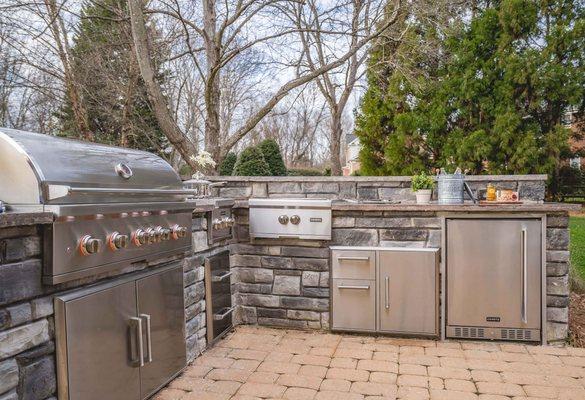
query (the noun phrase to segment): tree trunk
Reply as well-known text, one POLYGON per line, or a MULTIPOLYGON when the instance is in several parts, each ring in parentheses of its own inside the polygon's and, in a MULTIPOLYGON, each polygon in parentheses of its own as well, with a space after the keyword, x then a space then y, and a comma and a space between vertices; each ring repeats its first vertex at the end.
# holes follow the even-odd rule
POLYGON ((217 41, 217 19, 215 7, 215 0, 203 0, 204 30, 204 37, 207 68, 207 78, 205 88, 205 105, 206 109, 205 130, 205 150, 209 152, 214 160, 219 162, 222 154, 220 144, 220 89, 219 85, 220 65, 220 45, 217 41))
POLYGON ((45 0, 45 5, 49 15, 50 20, 48 23, 48 27, 54 39, 58 55, 63 67, 64 82, 67 96, 71 104, 74 119, 79 133, 79 137, 91 141, 95 138, 89 127, 87 112, 82 102, 82 97, 75 77, 70 64, 70 59, 69 46, 66 31, 55 0, 45 0))
POLYGON ((343 132, 341 121, 342 114, 337 110, 332 110, 331 115, 331 133, 330 142, 331 164, 331 176, 337 176, 342 175, 341 154, 341 139, 343 132))
POLYGON ((138 66, 145 84, 148 97, 162 131, 168 139, 171 144, 175 147, 185 162, 194 169, 198 167, 191 158, 197 151, 196 147, 188 140, 177 125, 170 111, 166 100, 155 78, 155 74, 151 62, 150 51, 148 47, 147 32, 143 13, 141 0, 128 0, 129 6, 133 40, 138 66))

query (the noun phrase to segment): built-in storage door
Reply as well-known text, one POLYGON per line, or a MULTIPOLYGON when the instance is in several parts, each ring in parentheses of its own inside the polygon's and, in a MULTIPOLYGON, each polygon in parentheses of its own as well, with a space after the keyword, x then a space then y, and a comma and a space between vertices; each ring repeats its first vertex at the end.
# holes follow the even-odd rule
POLYGON ((448 219, 447 224, 447 324, 451 326, 465 326, 540 329, 541 313, 541 256, 542 250, 541 221, 536 219, 448 219))
POLYGON ((332 286, 333 307, 332 320, 332 329, 348 330, 371 331, 375 331, 375 280, 333 279, 332 286))
POLYGON ((60 398, 67 398, 71 400, 140 400, 140 386, 138 362, 138 322, 136 318, 136 289, 133 281, 63 302, 58 306, 65 311, 66 335, 66 343, 60 342, 58 346, 66 346, 68 379, 66 388, 60 388, 60 398), (66 389, 69 397, 62 397, 66 389))
POLYGON ((437 278, 438 268, 436 251, 393 251, 379 251, 378 277, 377 281, 378 287, 379 330, 386 332, 437 335, 437 278))
POLYGON ((183 271, 181 266, 159 273, 151 275, 136 281, 138 304, 138 315, 142 322, 144 350, 144 365, 141 369, 141 390, 142 398, 145 398, 153 393, 186 365, 186 356, 183 289, 183 271))

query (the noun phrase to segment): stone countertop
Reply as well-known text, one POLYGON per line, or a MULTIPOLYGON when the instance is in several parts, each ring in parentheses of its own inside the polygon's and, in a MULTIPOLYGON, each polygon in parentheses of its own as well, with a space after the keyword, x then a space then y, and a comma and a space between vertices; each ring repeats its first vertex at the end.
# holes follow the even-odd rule
POLYGON ((581 205, 577 204, 557 203, 533 203, 511 204, 497 204, 483 205, 470 203, 447 205, 432 202, 428 204, 404 203, 379 203, 352 201, 337 200, 332 202, 332 211, 386 211, 409 212, 513 212, 536 212, 540 213, 561 212, 577 211, 581 210, 581 205))
MULTIPOLYGON (((544 213, 580 211, 582 207, 578 204, 556 203, 533 203, 511 204, 498 204, 482 205, 470 203, 450 205, 442 205, 435 202, 428 204, 404 203, 386 203, 382 202, 378 203, 369 202, 338 200, 332 200, 332 211, 384 211, 407 212, 474 212, 478 213, 483 212, 511 212, 544 213)), ((237 208, 248 208, 248 200, 237 200, 234 207, 237 208)))
POLYGON ((0 214, 0 228, 31 225, 44 224, 48 224, 53 222, 53 214, 49 212, 9 212, 11 211, 0 214))

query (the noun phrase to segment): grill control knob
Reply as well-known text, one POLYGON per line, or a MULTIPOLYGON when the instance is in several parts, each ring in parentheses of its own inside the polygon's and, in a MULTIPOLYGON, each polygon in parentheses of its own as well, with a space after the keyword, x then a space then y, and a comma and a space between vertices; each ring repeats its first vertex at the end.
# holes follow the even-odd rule
POLYGON ((280 215, 278 218, 278 222, 283 225, 286 225, 289 221, 289 217, 286 215, 280 215))
POLYGON ((102 240, 94 238, 89 235, 84 235, 79 241, 79 249, 82 255, 87 256, 99 252, 102 244, 102 240))
POLYGON ((157 234, 153 228, 147 228, 145 231, 147 235, 147 242, 148 244, 152 244, 156 242, 157 240, 157 234))
POLYGON ((187 228, 178 225, 174 225, 171 229, 171 236, 174 240, 178 240, 179 238, 183 238, 187 236, 187 228))
POLYGON ((119 232, 114 232, 108 236, 108 246, 110 249, 114 251, 125 248, 128 246, 128 239, 129 239, 127 235, 120 234, 119 232))
POLYGON ((137 247, 141 246, 145 244, 147 244, 149 235, 147 232, 141 229, 137 229, 134 233, 132 237, 132 241, 137 247))
POLYGON ((300 216, 296 215, 294 215, 290 217, 290 222, 295 225, 297 225, 299 224, 301 220, 300 216))
POLYGON ((162 228, 164 229, 161 229, 161 240, 164 241, 169 241, 171 238, 171 229, 166 228, 162 228))
POLYGON ((217 218, 212 221, 212 228, 216 230, 222 229, 221 228, 222 220, 221 220, 217 218))

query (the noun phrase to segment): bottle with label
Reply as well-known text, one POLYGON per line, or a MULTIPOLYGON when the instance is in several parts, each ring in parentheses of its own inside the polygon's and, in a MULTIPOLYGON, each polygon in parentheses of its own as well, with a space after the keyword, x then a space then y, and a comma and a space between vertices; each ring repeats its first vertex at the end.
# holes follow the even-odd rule
POLYGON ((496 199, 496 187, 491 183, 490 182, 487 186, 486 195, 486 200, 489 201, 495 201, 496 199))

